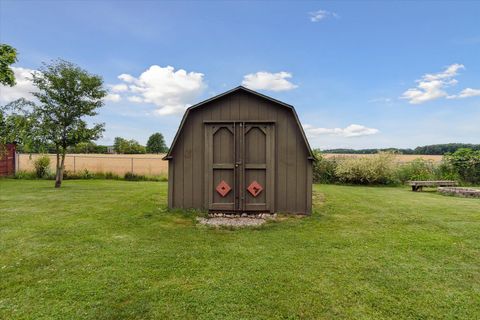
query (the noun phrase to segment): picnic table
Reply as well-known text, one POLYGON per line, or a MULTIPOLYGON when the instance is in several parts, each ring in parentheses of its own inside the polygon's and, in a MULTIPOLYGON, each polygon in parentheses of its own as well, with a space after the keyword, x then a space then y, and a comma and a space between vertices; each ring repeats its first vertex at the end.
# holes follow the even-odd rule
POLYGON ((424 186, 425 187, 451 187, 456 186, 459 184, 455 181, 447 180, 441 180, 437 181, 409 181, 408 184, 412 187, 412 191, 416 192, 417 191, 422 191, 424 186))

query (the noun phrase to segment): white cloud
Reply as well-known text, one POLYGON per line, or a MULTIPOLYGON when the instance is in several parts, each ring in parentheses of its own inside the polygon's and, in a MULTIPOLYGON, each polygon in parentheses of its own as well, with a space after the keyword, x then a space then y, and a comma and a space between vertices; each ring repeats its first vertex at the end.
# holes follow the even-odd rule
POLYGON ((268 72, 261 71, 259 72, 245 75, 242 84, 246 87, 255 90, 285 91, 294 89, 298 87, 298 86, 290 82, 288 79, 292 77, 292 74, 287 72, 270 73, 268 72))
POLYGON ((31 69, 18 67, 12 67, 16 81, 16 85, 12 87, 0 85, 0 101, 3 103, 8 103, 12 101, 16 100, 20 98, 24 98, 30 100, 34 99, 34 96, 30 93, 37 90, 32 81, 32 73, 37 71, 31 69))
POLYGON ((312 22, 318 22, 327 18, 331 17, 338 18, 339 16, 335 12, 331 12, 326 10, 317 10, 317 11, 309 13, 311 23, 312 22))
POLYGON ((434 74, 425 74, 421 79, 416 81, 418 84, 416 88, 411 88, 404 92, 401 98, 408 100, 412 104, 420 104, 429 101, 448 96, 447 92, 444 89, 449 86, 459 83, 453 77, 457 75, 460 69, 464 69, 464 65, 460 64, 453 64, 449 66, 442 72, 434 74))
POLYGON ((408 100, 412 104, 420 104, 429 101, 441 98, 453 99, 480 96, 480 89, 467 88, 463 90, 457 95, 448 95, 445 89, 450 86, 455 86, 458 82, 454 77, 458 74, 459 70, 465 69, 464 64, 453 64, 449 66, 442 72, 434 74, 425 74, 421 79, 416 81, 418 83, 416 88, 411 88, 404 92, 400 98, 408 100))
POLYGON ((125 84, 118 84, 114 85, 110 85, 112 91, 115 92, 124 92, 128 91, 128 86, 125 84))
POLYGON ((195 72, 188 72, 182 69, 175 71, 173 66, 162 67, 157 65, 153 65, 137 77, 127 74, 122 74, 117 77, 125 83, 113 85, 111 90, 115 89, 119 92, 129 93, 127 99, 132 102, 139 103, 151 103, 157 106, 155 113, 159 115, 165 115, 177 113, 181 113, 196 100, 206 87, 203 74, 195 72))
POLYGON ((122 74, 118 76, 119 79, 124 81, 128 83, 131 83, 135 81, 135 78, 132 76, 128 74, 122 74))
POLYGON ((142 103, 143 101, 143 99, 141 97, 137 96, 130 96, 126 99, 128 99, 128 101, 136 103, 142 103))
POLYGON ((467 88, 463 90, 457 95, 452 95, 446 97, 449 99, 458 99, 471 97, 480 96, 480 89, 477 89, 467 88))
POLYGON ((372 135, 376 134, 380 132, 378 129, 373 128, 369 128, 365 126, 356 124, 352 124, 344 128, 323 128, 315 127, 306 123, 303 127, 308 137, 317 137, 323 135, 329 135, 345 137, 356 137, 372 135))
POLYGON ((106 101, 108 101, 117 102, 121 100, 121 96, 118 94, 110 93, 103 99, 106 101))

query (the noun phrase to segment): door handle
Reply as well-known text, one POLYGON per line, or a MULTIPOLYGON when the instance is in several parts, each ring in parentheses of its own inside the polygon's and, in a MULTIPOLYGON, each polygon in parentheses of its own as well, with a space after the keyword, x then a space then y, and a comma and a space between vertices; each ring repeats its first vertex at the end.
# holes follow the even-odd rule
POLYGON ((235 167, 239 167, 242 163, 243 162, 236 162, 235 165, 235 167))

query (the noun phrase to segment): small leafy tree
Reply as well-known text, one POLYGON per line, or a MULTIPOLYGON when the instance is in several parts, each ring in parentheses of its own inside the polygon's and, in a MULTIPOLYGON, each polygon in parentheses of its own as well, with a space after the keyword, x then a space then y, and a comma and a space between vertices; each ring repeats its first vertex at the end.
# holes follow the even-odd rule
POLYGON ((38 122, 33 111, 34 104, 24 99, 19 99, 4 106, 0 106, 0 159, 6 150, 5 147, 6 144, 15 142, 23 151, 28 151, 34 149, 41 150, 43 143, 42 138, 37 135, 38 129, 38 122))
POLYGON ((92 128, 88 127, 84 117, 97 115, 96 110, 103 106, 103 99, 107 93, 103 86, 103 81, 101 77, 89 73, 73 63, 58 59, 50 64, 44 64, 38 73, 33 74, 33 82, 39 91, 32 94, 39 100, 39 104, 34 107, 34 112, 39 124, 38 134, 54 146, 56 157, 55 187, 60 187, 63 179, 65 158, 68 148, 79 143, 98 139, 104 130, 104 124, 95 124, 92 128))
POLYGON ((137 141, 132 139, 133 140, 127 140, 123 138, 117 136, 114 140, 114 150, 116 153, 123 154, 142 154, 146 153, 146 148, 143 146, 137 141))
POLYGON ((0 84, 10 86, 15 86, 15 81, 14 72, 9 66, 17 62, 17 53, 16 49, 6 44, 0 44, 0 84))
POLYGON ((148 140, 146 148, 147 153, 166 153, 168 150, 164 138, 162 134, 157 132, 151 135, 148 140))
POLYGON ((50 159, 47 155, 42 155, 34 160, 35 173, 37 177, 38 178, 42 178, 46 176, 49 173, 50 159))
POLYGON ((120 154, 125 153, 125 151, 127 147, 127 140, 123 138, 119 137, 115 137, 114 140, 114 144, 113 146, 115 153, 119 153, 120 154))

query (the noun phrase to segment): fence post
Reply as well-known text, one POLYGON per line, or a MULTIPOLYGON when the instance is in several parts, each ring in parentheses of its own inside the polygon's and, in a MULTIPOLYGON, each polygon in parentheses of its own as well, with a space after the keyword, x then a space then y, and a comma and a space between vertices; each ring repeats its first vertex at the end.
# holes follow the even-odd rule
POLYGON ((134 158, 132 156, 131 161, 131 172, 133 175, 133 162, 134 158))
POLYGON ((16 174, 19 170, 20 166, 20 153, 16 152, 15 153, 15 166, 14 171, 16 174))
POLYGON ((73 170, 75 174, 76 171, 76 156, 73 156, 73 170))

